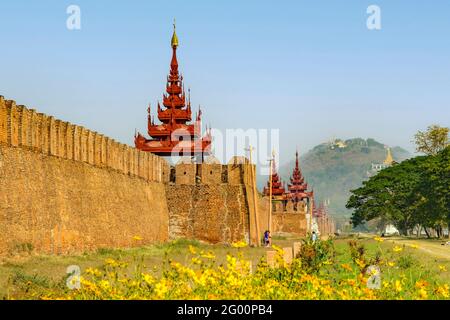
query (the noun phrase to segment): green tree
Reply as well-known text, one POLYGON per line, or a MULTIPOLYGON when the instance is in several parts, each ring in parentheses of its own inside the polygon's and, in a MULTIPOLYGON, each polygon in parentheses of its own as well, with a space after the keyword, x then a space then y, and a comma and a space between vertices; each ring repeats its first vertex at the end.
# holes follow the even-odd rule
POLYGON ((351 191, 351 195, 347 203, 347 208, 354 210, 351 220, 354 226, 359 225, 377 218, 394 224, 401 233, 406 235, 409 230, 418 224, 424 227, 429 236, 428 228, 433 228, 438 231, 438 235, 442 235, 442 227, 450 225, 450 147, 447 147, 436 155, 432 156, 422 156, 407 160, 383 170, 375 176, 364 182, 362 187, 351 191))
POLYGON ((427 200, 425 205, 434 219, 438 227, 445 225, 450 228, 450 145, 433 157, 429 157, 428 161, 425 162, 422 167, 424 173, 422 179, 420 187, 423 195, 427 200))
POLYGON ((430 125, 425 132, 419 131, 415 134, 414 140, 416 147, 417 152, 422 152, 428 155, 435 155, 446 148, 450 144, 449 139, 449 135, 450 129, 446 127, 441 127, 438 125, 430 125))
POLYGON ((384 169, 375 176, 364 182, 362 187, 351 191, 352 194, 346 206, 349 209, 354 209, 351 221, 355 227, 358 225, 376 218, 380 218, 394 224, 399 231, 403 234, 407 234, 407 230, 414 226, 414 207, 410 204, 420 202, 420 196, 414 192, 420 179, 420 172, 417 170, 419 162, 423 161, 423 157, 418 157, 384 169))

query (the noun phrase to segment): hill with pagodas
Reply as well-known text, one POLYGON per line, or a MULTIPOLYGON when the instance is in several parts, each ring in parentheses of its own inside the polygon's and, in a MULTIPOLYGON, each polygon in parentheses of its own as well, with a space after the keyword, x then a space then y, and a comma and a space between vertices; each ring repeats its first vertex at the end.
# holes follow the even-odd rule
MULTIPOLYGON (((351 213, 345 206, 350 194, 350 190, 357 188, 361 185, 364 180, 377 173, 378 170, 387 165, 392 161, 399 162, 411 157, 411 153, 400 147, 395 147, 389 148, 384 144, 372 139, 353 138, 345 141, 338 139, 318 145, 313 148, 301 157, 300 162, 302 171, 310 187, 315 190, 316 203, 326 203, 330 214, 339 222, 347 222, 351 213)), ((295 159, 279 167, 279 172, 284 181, 289 181, 289 177, 295 164, 295 159)))

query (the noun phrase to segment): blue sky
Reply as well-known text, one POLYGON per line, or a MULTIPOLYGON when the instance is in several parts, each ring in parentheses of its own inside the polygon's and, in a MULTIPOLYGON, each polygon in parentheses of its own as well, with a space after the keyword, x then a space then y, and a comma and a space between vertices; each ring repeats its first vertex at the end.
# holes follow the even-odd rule
POLYGON ((294 156, 296 145, 303 153, 310 148, 331 138, 371 137, 392 146, 399 145, 413 152, 412 137, 416 131, 434 123, 450 126, 450 1, 377 1, 236 1, 60 1, 10 1, 0 0, 0 38, 3 42, 0 57, 0 95, 70 122, 80 124, 131 145, 135 128, 145 133, 147 103, 155 104, 163 93, 171 55, 170 42, 173 17, 177 18, 177 31, 180 42, 178 56, 186 87, 191 87, 192 103, 202 105, 205 122, 223 130, 229 128, 279 128, 281 161, 285 162, 294 156), (70 31, 66 28, 66 8, 71 4, 80 5, 82 30, 70 31), (372 32, 366 28, 367 6, 375 4, 381 8, 382 30, 372 32))

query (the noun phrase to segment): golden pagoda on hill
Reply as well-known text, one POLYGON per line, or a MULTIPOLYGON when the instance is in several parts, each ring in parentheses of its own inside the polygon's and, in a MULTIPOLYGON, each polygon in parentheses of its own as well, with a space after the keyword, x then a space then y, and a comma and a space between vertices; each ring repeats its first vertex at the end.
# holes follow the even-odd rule
POLYGON ((386 148, 386 157, 383 163, 372 163, 372 170, 367 172, 367 176, 369 177, 377 173, 382 170, 387 168, 393 165, 395 162, 392 155, 391 148, 387 147, 386 148))
POLYGON ((391 152, 391 150, 388 146, 387 151, 387 153, 386 158, 383 163, 387 166, 391 166, 394 162, 391 152))

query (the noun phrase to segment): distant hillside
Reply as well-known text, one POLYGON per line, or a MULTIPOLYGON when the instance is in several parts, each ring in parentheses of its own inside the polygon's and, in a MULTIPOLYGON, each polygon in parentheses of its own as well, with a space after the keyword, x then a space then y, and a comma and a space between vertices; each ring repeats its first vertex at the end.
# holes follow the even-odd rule
MULTIPOLYGON (((378 142, 373 139, 366 139, 356 138, 345 141, 336 140, 332 143, 325 143, 315 147, 302 157, 300 163, 302 171, 310 187, 314 188, 317 203, 329 200, 329 206, 330 214, 346 220, 351 214, 345 207, 349 195, 349 191, 360 186, 363 180, 367 179, 369 175, 376 173, 372 169, 372 164, 378 164, 383 162, 387 155, 387 151, 384 144, 378 142)), ((412 156, 409 152, 399 147, 390 148, 395 162, 400 162, 412 156)), ((281 166, 279 172, 285 182, 287 182, 290 175, 295 164, 295 158, 290 163, 281 166)))

